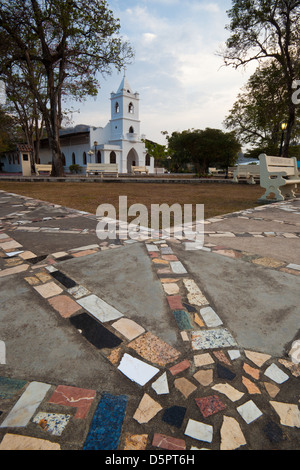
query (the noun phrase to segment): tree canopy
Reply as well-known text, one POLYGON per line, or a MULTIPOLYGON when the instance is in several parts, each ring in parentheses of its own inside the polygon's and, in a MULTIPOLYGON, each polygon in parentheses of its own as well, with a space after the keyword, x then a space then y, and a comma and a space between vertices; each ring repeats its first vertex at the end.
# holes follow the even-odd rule
MULTIPOLYGON (((263 152, 273 155, 278 155, 282 133, 281 123, 287 119, 289 106, 289 100, 282 71, 277 62, 273 60, 269 60, 259 66, 255 72, 250 78, 245 86, 238 95, 236 101, 225 120, 225 124, 228 129, 235 130, 238 135, 241 142, 249 147, 251 155, 255 151, 258 155, 263 152)), ((293 129, 292 136, 292 143, 298 140, 300 132, 300 128, 296 125, 293 129)), ((299 116, 299 106, 296 110, 296 116, 299 116)))
POLYGON ((288 114, 287 118, 288 126, 285 139, 283 154, 287 156, 295 122, 296 112, 296 106, 292 99, 294 91, 293 82, 299 78, 300 26, 300 0, 233 0, 232 7, 228 12, 230 23, 227 28, 231 32, 226 44, 226 48, 222 53, 226 65, 237 67, 245 65, 254 60, 261 61, 267 59, 273 59, 279 66, 283 79, 288 102, 288 114))
POLYGON ((0 0, 0 75, 5 81, 11 72, 20 78, 32 95, 43 116, 52 154, 54 175, 63 175, 62 157, 59 141, 59 130, 62 119, 62 101, 64 96, 71 96, 76 99, 83 99, 86 95, 96 96, 100 87, 99 75, 110 74, 113 66, 119 70, 134 56, 131 47, 119 36, 120 30, 119 20, 115 19, 105 0, 64 0, 0 0))
POLYGON ((227 132, 217 129, 206 128, 205 130, 186 130, 182 132, 174 132, 169 136, 167 136, 169 153, 172 158, 172 166, 176 169, 189 163, 193 164, 198 174, 207 174, 209 167, 214 167, 225 168, 232 165, 236 162, 241 147, 239 142, 236 137, 234 132, 227 132))

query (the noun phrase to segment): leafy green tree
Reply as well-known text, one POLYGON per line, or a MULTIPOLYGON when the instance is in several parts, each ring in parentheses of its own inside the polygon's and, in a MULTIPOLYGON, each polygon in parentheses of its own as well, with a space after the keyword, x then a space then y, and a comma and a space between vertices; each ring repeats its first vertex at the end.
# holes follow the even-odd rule
POLYGON ((53 168, 53 175, 63 175, 63 165, 59 139, 59 130, 62 119, 62 99, 65 94, 77 99, 83 99, 86 95, 96 96, 100 85, 98 75, 111 73, 112 66, 120 70, 133 56, 132 48, 119 36, 120 24, 109 9, 105 0, 64 0, 0 0, 0 54, 1 62, 0 75, 5 76, 6 70, 10 68, 17 74, 21 73, 28 88, 33 95, 43 116, 52 154, 53 168), (39 79, 41 70, 43 78, 44 89, 39 79), (44 99, 45 91, 48 99, 44 99))
POLYGON ((169 149, 172 156, 172 161, 178 162, 179 166, 183 166, 189 163, 194 164, 197 174, 207 174, 209 167, 216 166, 220 168, 226 168, 232 165, 236 162, 241 147, 239 142, 236 137, 234 132, 227 132, 217 129, 206 128, 205 130, 186 130, 182 132, 173 132, 168 138, 169 149))
POLYGON ((222 53, 226 65, 237 67, 244 66, 255 60, 259 63, 266 59, 272 59, 276 61, 283 77, 288 109, 287 119, 288 125, 284 144, 283 155, 287 157, 296 117, 296 105, 292 99, 295 91, 293 87, 294 81, 299 78, 299 41, 300 19, 300 0, 233 0, 232 7, 228 12, 230 23, 227 28, 230 32, 230 36, 226 43, 226 48, 222 53))
POLYGON ((156 143, 147 139, 143 140, 145 144, 145 146, 149 155, 154 158, 155 162, 155 166, 162 167, 166 165, 167 158, 168 154, 167 153, 167 147, 164 145, 156 143))

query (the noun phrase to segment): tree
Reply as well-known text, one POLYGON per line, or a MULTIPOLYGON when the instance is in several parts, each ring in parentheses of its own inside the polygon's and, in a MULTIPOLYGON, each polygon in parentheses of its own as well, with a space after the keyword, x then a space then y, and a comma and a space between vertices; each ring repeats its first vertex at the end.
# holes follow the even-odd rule
MULTIPOLYGON (((250 145, 258 154, 264 152, 273 155, 278 155, 282 131, 281 130, 280 123, 286 119, 289 107, 284 77, 283 78, 282 71, 277 62, 273 60, 270 60, 260 66, 250 78, 246 85, 238 95, 237 99, 224 122, 226 128, 235 130, 238 135, 241 142, 246 145, 250 145)), ((299 129, 294 125, 292 136, 295 140, 299 135, 299 129)), ((295 115, 299 115, 299 111, 297 107, 295 115)))
POLYGON ((162 165, 162 166, 166 165, 166 160, 168 155, 166 146, 164 145, 153 142, 147 139, 143 140, 145 144, 145 146, 149 155, 154 158, 155 162, 155 166, 157 166, 162 165))
POLYGON ((16 141, 20 141, 21 134, 20 130, 17 125, 16 120, 12 116, 8 115, 2 106, 0 106, 0 154, 5 152, 14 151, 16 147, 16 141))
POLYGON ((222 53, 226 65, 231 65, 238 67, 245 65, 254 60, 260 62, 266 59, 272 59, 276 61, 281 71, 284 82, 288 106, 288 125, 284 144, 283 155, 287 157, 296 115, 296 106, 292 98, 294 92, 293 83, 299 76, 299 49, 300 19, 300 1, 292 0, 233 0, 233 7, 227 12, 231 22, 227 28, 231 34, 226 43, 226 49, 222 53))
POLYGON ((0 50, 1 64, 0 75, 4 75, 7 69, 13 69, 16 74, 22 73, 24 80, 34 97, 43 116, 52 154, 53 175, 63 175, 63 165, 59 139, 59 131, 62 119, 62 99, 67 93, 76 99, 83 99, 86 95, 96 96, 100 85, 96 74, 109 74, 112 66, 120 70, 133 55, 131 47, 119 37, 120 23, 114 17, 104 0, 95 0, 91 3, 87 0, 0 0, 0 50), (42 89, 38 74, 42 69, 44 88, 42 89), (44 95, 45 91, 48 99, 45 103, 44 95))
POLYGON ((206 128, 205 130, 186 130, 182 132, 174 132, 167 138, 170 151, 173 159, 181 165, 188 163, 193 163, 198 174, 207 174, 210 166, 217 166, 221 168, 227 168, 235 163, 241 147, 236 137, 234 132, 227 132, 217 129, 206 128))

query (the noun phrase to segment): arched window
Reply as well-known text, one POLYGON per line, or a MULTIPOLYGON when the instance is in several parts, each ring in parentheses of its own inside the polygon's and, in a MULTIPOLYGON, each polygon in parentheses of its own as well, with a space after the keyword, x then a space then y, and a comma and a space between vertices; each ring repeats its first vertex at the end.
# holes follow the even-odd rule
POLYGON ((131 126, 129 129, 129 133, 133 133, 132 134, 134 133, 134 128, 131 126))
POLYGON ((101 163, 101 154, 100 150, 98 150, 97 155, 97 162, 95 163, 101 163))
POLYGON ((63 166, 66 166, 66 160, 65 155, 66 154, 62 153, 62 160, 63 166))
POLYGON ((74 151, 72 154, 72 163, 73 165, 76 164, 76 159, 74 151))
POLYGON ((87 163, 87 157, 86 152, 83 152, 83 165, 86 165, 87 163))
POLYGON ((150 155, 148 154, 146 154, 145 160, 145 164, 146 166, 150 166, 150 155))
POLYGON ((116 164, 116 154, 113 150, 110 154, 110 164, 116 164))
POLYGON ((119 104, 120 103, 116 102, 115 107, 115 112, 118 113, 120 112, 120 109, 119 104))
POLYGON ((128 107, 128 111, 130 114, 134 114, 134 107, 132 102, 131 102, 128 107))

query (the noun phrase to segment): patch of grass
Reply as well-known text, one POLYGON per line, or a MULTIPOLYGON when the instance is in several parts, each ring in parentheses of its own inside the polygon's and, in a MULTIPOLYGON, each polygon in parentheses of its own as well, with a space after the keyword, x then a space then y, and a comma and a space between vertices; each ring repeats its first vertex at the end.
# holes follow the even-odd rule
POLYGON ((176 204, 192 204, 194 209, 197 204, 204 204, 205 218, 208 218, 258 206, 258 198, 262 195, 264 190, 258 185, 205 183, 199 184, 139 183, 67 183, 43 182, 39 183, 31 182, 8 182, 0 181, 0 189, 6 191, 46 201, 68 207, 96 214, 97 207, 101 204, 106 203, 111 204, 116 208, 118 217, 119 196, 128 196, 128 207, 136 203, 146 205, 149 215, 151 210, 151 204, 161 204, 165 203, 169 205, 176 204))

